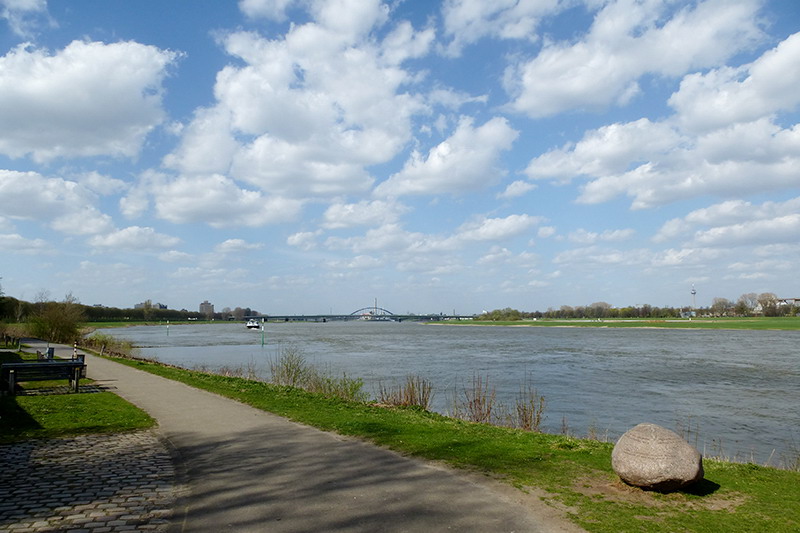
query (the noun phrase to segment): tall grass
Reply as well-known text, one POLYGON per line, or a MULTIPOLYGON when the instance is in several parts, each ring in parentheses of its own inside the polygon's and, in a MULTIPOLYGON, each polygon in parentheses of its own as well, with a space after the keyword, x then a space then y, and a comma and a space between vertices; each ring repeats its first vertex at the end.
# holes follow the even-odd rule
POLYGON ((377 402, 386 405, 412 407, 418 407, 429 411, 433 393, 433 385, 429 380, 415 375, 407 375, 404 383, 387 387, 381 382, 379 387, 377 402))
POLYGON ((335 377, 330 369, 322 370, 308 363, 299 348, 295 346, 287 346, 277 356, 271 359, 269 365, 272 383, 276 385, 303 389, 307 391, 345 400, 363 402, 369 398, 363 390, 363 380, 359 378, 352 378, 344 374, 335 377))
POLYGON ((545 418, 544 411, 546 403, 544 396, 539 394, 530 380, 523 386, 521 386, 516 401, 515 409, 516 415, 516 426, 526 431, 541 432, 541 425, 545 418))
POLYGON ((106 355, 125 358, 131 358, 135 357, 135 348, 131 342, 114 336, 97 332, 93 332, 90 336, 84 337, 79 341, 80 346, 100 353, 100 355, 106 355))

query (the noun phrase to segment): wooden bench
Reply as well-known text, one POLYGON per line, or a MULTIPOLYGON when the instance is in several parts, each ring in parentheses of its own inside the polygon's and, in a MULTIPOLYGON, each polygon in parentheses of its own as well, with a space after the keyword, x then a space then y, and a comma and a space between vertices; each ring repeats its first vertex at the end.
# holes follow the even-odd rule
POLYGON ((68 379, 72 392, 78 392, 80 378, 85 376, 86 365, 82 359, 75 360, 47 360, 40 362, 3 363, 0 367, 0 383, 4 384, 6 391, 11 395, 15 395, 16 383, 28 381, 41 381, 61 379, 68 379))

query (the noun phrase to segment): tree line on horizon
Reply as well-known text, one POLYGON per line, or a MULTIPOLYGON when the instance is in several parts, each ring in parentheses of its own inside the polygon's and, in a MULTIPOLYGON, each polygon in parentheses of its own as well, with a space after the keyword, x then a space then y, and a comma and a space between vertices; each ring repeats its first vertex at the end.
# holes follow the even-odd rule
POLYGON ((536 319, 626 319, 641 318, 660 319, 679 318, 693 312, 698 316, 729 317, 741 317, 764 316, 770 317, 793 316, 800 314, 800 307, 795 303, 783 303, 775 293, 744 293, 735 301, 720 297, 714 298, 711 306, 694 308, 689 306, 679 307, 660 307, 647 304, 634 306, 615 307, 606 302, 597 302, 584 306, 575 306, 563 305, 557 309, 551 307, 545 311, 526 312, 510 308, 498 309, 478 315, 478 320, 497 321, 512 321, 536 319))

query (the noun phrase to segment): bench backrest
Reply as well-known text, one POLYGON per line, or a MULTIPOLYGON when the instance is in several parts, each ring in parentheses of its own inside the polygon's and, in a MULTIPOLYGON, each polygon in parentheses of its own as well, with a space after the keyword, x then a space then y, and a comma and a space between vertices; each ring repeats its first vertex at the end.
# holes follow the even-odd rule
POLYGON ((32 379, 62 376, 67 377, 71 377, 77 368, 83 370, 85 363, 78 361, 49 361, 45 362, 4 363, 0 367, 0 373, 4 378, 11 369, 15 372, 18 381, 22 381, 26 378, 32 379))

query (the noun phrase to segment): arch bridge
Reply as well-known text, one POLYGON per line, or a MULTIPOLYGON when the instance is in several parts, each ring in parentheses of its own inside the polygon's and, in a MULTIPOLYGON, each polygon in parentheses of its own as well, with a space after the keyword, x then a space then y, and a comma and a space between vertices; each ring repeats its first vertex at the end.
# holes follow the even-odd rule
POLYGON ((442 313, 434 314, 396 314, 384 308, 375 305, 358 309, 349 314, 290 315, 266 315, 247 317, 245 319, 253 318, 271 322, 319 322, 356 320, 379 321, 415 321, 419 322, 430 321, 459 320, 469 320, 474 319, 476 315, 450 315, 442 313))

